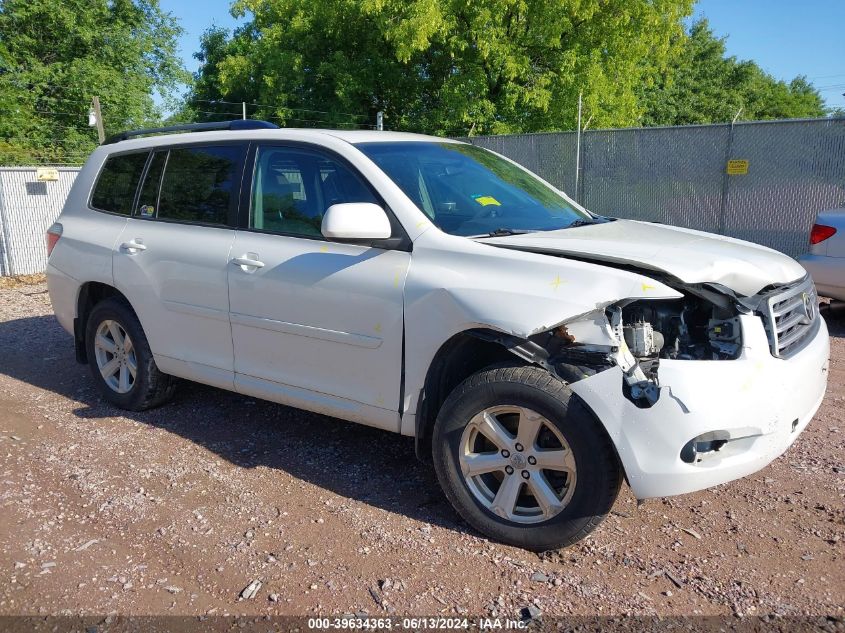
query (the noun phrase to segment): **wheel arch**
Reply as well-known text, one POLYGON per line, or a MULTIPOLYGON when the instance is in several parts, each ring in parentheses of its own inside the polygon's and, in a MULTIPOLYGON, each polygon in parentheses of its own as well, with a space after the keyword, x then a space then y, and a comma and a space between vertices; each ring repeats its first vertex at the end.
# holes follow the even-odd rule
POLYGON ((85 336, 88 317, 92 309, 103 300, 114 297, 122 300, 133 309, 127 297, 116 288, 106 283, 92 281, 81 284, 77 299, 76 314, 74 321, 74 336, 76 360, 84 365, 88 363, 87 353, 85 343, 85 336))
MULTIPOLYGON (((558 379, 568 384, 569 380, 561 376, 538 357, 532 358, 523 344, 527 340, 488 328, 474 328, 454 334, 440 346, 427 370, 423 388, 417 402, 415 421, 415 452, 418 459, 427 463, 431 463, 433 428, 440 410, 449 394, 462 382, 472 374, 495 365, 533 365, 550 372, 558 379)), ((612 447, 623 477, 627 482, 627 473, 615 442, 604 423, 595 411, 578 394, 572 393, 591 416, 612 447)))
POLYGON ((439 411, 449 394, 464 380, 474 373, 488 367, 501 363, 530 364, 509 351, 503 341, 501 332, 484 328, 476 328, 458 332, 442 343, 429 365, 425 377, 422 390, 417 400, 414 435, 416 456, 422 461, 430 462, 432 431, 439 411))

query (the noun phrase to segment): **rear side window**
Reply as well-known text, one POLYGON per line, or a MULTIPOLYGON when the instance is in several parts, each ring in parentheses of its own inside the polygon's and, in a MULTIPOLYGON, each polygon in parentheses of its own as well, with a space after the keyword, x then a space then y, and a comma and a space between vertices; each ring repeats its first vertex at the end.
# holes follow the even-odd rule
MULTIPOLYGON (((236 202, 238 192, 240 169, 245 147, 238 145, 221 145, 171 149, 166 161, 158 199, 158 206, 155 218, 181 222, 222 225, 228 224, 230 210, 236 202)), ((146 217, 153 217, 148 208, 146 217)), ((145 200, 144 205, 151 204, 145 200)))
POLYGON ((91 205, 96 209, 113 213, 125 215, 131 215, 136 190, 148 156, 148 151, 137 153, 125 154, 109 157, 105 162, 95 186, 91 201, 91 205))

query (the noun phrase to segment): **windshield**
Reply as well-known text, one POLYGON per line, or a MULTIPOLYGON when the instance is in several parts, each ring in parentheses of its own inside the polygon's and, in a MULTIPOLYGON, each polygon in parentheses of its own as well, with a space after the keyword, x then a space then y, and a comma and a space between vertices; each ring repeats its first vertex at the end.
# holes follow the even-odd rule
POLYGON ((579 209, 560 194, 518 166, 480 147, 464 144, 428 142, 377 142, 357 144, 358 148, 379 166, 430 219, 440 229, 454 235, 471 236, 553 230, 596 221, 591 215, 579 209))

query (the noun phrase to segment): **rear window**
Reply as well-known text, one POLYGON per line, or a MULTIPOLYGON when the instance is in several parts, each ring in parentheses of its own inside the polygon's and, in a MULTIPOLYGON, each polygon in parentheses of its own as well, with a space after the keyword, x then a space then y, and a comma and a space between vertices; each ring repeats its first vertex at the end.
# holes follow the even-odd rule
POLYGON ((125 215, 131 215, 134 198, 141 175, 149 152, 144 152, 125 154, 108 157, 101 171, 93 192, 91 203, 93 207, 99 210, 125 215))
POLYGON ((245 149, 242 145, 221 145, 171 149, 165 165, 155 217, 165 220, 203 224, 224 225, 228 223, 229 213, 237 194, 239 182, 239 169, 245 149))

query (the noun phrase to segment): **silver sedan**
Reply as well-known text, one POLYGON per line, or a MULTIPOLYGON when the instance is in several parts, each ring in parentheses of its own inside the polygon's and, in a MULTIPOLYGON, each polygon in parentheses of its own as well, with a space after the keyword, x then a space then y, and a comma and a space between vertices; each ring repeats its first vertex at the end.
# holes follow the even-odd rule
POLYGON ((820 212, 810 234, 810 250, 800 257, 799 261, 810 274, 814 281, 819 294, 845 302, 845 208, 820 212))

